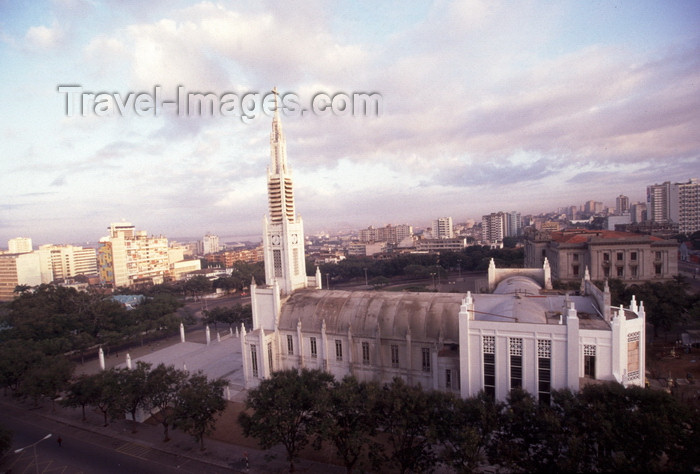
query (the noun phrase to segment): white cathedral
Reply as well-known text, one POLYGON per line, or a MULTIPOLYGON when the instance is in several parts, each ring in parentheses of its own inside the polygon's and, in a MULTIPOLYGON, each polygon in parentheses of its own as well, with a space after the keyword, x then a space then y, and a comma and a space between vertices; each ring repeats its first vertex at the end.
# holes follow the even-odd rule
POLYGON ((625 385, 644 385, 645 367, 645 308, 633 299, 628 307, 612 307, 607 286, 603 292, 591 283, 587 270, 577 295, 563 295, 552 291, 548 262, 540 269, 497 269, 492 261, 488 274, 489 294, 477 294, 322 290, 319 268, 313 278, 306 275, 303 223, 295 211, 292 175, 287 163, 286 146, 279 115, 277 110, 272 121, 270 166, 268 170, 269 215, 262 224, 266 283, 251 286, 252 328, 241 332, 243 367, 246 388, 253 388, 275 371, 302 367, 327 371, 339 379, 350 373, 362 381, 390 382, 395 376, 424 388, 453 392, 463 397, 475 396, 481 390, 502 401, 513 387, 522 387, 543 402, 549 402, 551 390, 566 388, 577 390, 585 384, 597 381, 616 381, 625 385))

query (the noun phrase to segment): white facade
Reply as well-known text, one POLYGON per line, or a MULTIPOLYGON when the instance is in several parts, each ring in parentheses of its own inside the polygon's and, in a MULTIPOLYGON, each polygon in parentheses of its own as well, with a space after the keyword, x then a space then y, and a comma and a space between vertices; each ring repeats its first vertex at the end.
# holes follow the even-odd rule
POLYGON ((537 397, 548 400, 551 390, 566 388, 574 390, 595 380, 644 386, 644 309, 633 300, 627 308, 609 307, 609 296, 584 279, 584 296, 544 294, 531 276, 538 273, 537 269, 525 269, 525 275, 519 275, 517 269, 508 269, 493 294, 409 293, 362 291, 299 290, 286 299, 273 298, 274 288, 263 306, 259 300, 255 304, 267 317, 256 316, 252 332, 244 334, 242 342, 247 387, 254 387, 274 371, 302 367, 327 371, 339 379, 349 374, 366 381, 390 382, 395 376, 426 388, 454 392, 466 398, 483 390, 502 401, 515 386, 524 388, 537 397))
POLYGON ((28 253, 33 251, 32 240, 31 238, 23 237, 19 237, 8 240, 8 253, 28 253))
POLYGON ((450 239, 454 237, 453 224, 451 217, 440 217, 433 221, 432 226, 432 233, 434 238, 439 239, 450 239))
POLYGON ((271 286, 276 283, 283 294, 287 295, 298 289, 307 287, 309 283, 306 272, 303 223, 301 217, 296 215, 291 170, 287 165, 286 142, 281 123, 278 110, 275 111, 270 138, 271 160, 267 172, 269 211, 263 222, 263 245, 266 285, 271 286))
POLYGON ((202 255, 206 255, 211 253, 215 253, 220 250, 220 246, 219 239, 218 235, 207 233, 203 238, 201 251, 202 255))
POLYGON ((692 234, 700 229, 700 182, 694 178, 685 183, 675 183, 671 189, 671 202, 670 206, 671 220, 679 225, 679 233, 692 234))
POLYGON ((97 268, 97 259, 96 250, 92 248, 78 247, 70 245, 53 245, 49 244, 40 246, 39 251, 49 262, 51 271, 53 276, 51 280, 72 278, 78 275, 94 275, 98 273, 97 268))
POLYGON ((0 254, 0 301, 6 301, 10 300, 15 296, 14 291, 18 285, 36 286, 42 284, 41 271, 41 262, 40 255, 35 252, 28 253, 0 254))

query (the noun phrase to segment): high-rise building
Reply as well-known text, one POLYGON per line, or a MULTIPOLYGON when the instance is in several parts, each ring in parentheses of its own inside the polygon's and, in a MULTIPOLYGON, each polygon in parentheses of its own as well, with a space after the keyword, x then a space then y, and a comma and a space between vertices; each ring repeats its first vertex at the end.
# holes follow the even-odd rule
POLYGON ((406 238, 413 236, 413 231, 412 226, 404 224, 395 226, 389 225, 377 228, 370 226, 368 228, 359 230, 359 240, 362 242, 380 242, 399 243, 406 238))
POLYGON ((504 212, 500 212, 482 216, 482 241, 492 243, 501 241, 506 237, 515 237, 521 234, 522 228, 521 214, 515 211, 509 212, 504 212))
POLYGON ((220 249, 219 239, 218 235, 208 233, 203 237, 202 244, 202 255, 205 255, 218 252, 220 249))
POLYGON ((670 208, 671 220, 679 225, 679 233, 691 234, 700 230, 700 182, 695 177, 684 183, 676 183, 672 185, 671 190, 670 208))
POLYGON ((627 196, 620 194, 616 199, 616 204, 615 213, 618 215, 622 215, 629 211, 630 204, 629 199, 627 196))
POLYGON ((507 237, 516 237, 521 234, 522 230, 522 226, 521 213, 514 211, 504 213, 506 218, 505 235, 507 237))
POLYGON ((12 253, 0 254, 0 301, 6 301, 11 300, 15 295, 14 291, 19 285, 36 286, 42 284, 40 255, 35 252, 28 252, 26 253, 12 253))
POLYGON ((435 238, 442 239, 450 239, 454 237, 453 224, 451 217, 440 217, 433 221, 432 233, 435 238))
POLYGON ((603 210, 603 203, 601 202, 590 200, 592 201, 587 201, 584 206, 584 212, 588 214, 592 214, 592 215, 601 213, 603 210))
POLYGON ((657 223, 666 223, 671 221, 671 183, 667 181, 661 184, 656 184, 647 186, 647 220, 657 223))
POLYGON ((71 278, 80 275, 95 275, 98 273, 97 268, 97 258, 95 249, 91 248, 79 247, 71 245, 53 245, 49 244, 40 246, 38 251, 49 263, 52 274, 54 280, 71 278))
POLYGON ((13 254, 28 253, 33 251, 32 240, 31 238, 23 237, 19 237, 8 240, 8 253, 13 254))
POLYGON ((146 231, 135 231, 133 224, 123 222, 116 224, 111 224, 109 228, 110 235, 99 240, 98 259, 100 279, 102 283, 113 287, 128 286, 139 284, 158 284, 163 282, 168 273, 170 267, 167 238, 162 236, 148 236, 146 231))
POLYGON ((503 211, 482 216, 482 241, 492 243, 502 241, 506 234, 505 233, 506 220, 503 211))
POLYGON ((647 220, 647 207, 646 203, 639 202, 630 205, 630 214, 632 223, 640 223, 647 220))

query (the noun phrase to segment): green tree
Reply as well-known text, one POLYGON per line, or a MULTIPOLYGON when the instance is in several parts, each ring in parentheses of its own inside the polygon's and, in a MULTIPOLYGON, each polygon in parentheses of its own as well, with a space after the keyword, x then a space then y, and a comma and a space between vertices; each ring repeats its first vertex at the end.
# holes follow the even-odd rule
POLYGON ((245 404, 248 411, 241 413, 238 420, 243 429, 245 436, 256 438, 263 449, 268 449, 278 444, 282 444, 286 450, 290 471, 294 471, 294 462, 300 452, 318 432, 327 406, 328 390, 334 378, 328 373, 317 370, 303 369, 299 372, 293 369, 273 373, 271 377, 262 381, 258 387, 249 391, 245 404))
POLYGON ((198 275, 186 281, 185 286, 186 291, 190 292, 195 298, 198 296, 202 296, 204 293, 211 292, 212 288, 212 283, 207 277, 202 275, 198 275))
POLYGON ((108 418, 114 419, 124 414, 119 373, 114 369, 109 370, 102 371, 92 376, 96 385, 97 389, 95 398, 91 400, 90 405, 95 407, 103 414, 104 420, 104 426, 108 426, 108 418))
POLYGON ((382 448, 373 440, 377 429, 377 420, 373 413, 382 389, 375 383, 360 383, 354 377, 348 376, 339 383, 335 383, 331 390, 328 406, 322 425, 320 439, 331 441, 336 449, 337 454, 342 460, 346 468, 347 472, 351 472, 356 465, 364 459, 368 459, 369 452, 376 451, 382 448))
POLYGON ((213 431, 217 417, 226 409, 226 402, 223 395, 224 388, 229 383, 224 379, 208 380, 206 376, 201 372, 191 376, 180 390, 174 406, 174 425, 192 436, 200 445, 200 450, 204 450, 204 436, 213 431))
POLYGON ((439 455, 442 462, 462 473, 476 472, 484 459, 484 451, 489 444, 494 433, 498 427, 498 414, 502 407, 501 403, 496 403, 482 392, 478 396, 465 399, 450 393, 436 392, 431 395, 431 423, 432 437, 436 440, 440 447, 439 455))
POLYGON ((594 442, 599 448, 596 458, 596 470, 607 471, 684 471, 693 470, 700 460, 697 450, 700 428, 697 411, 691 410, 663 391, 631 387, 625 388, 619 384, 586 385, 578 395, 579 401, 586 409, 591 421, 586 428, 589 436, 588 442, 594 442))
POLYGON ((120 390, 122 394, 121 401, 124 410, 131 415, 132 423, 132 433, 135 433, 137 424, 136 419, 136 415, 139 409, 147 410, 148 390, 148 376, 151 368, 151 364, 137 360, 135 367, 131 369, 124 369, 118 372, 120 390))
POLYGON ((63 398, 61 404, 68 407, 81 407, 82 411, 82 420, 86 422, 86 414, 85 410, 86 406, 94 406, 100 395, 101 388, 98 384, 98 377, 94 375, 82 374, 69 385, 63 398))
POLYGON ((152 417, 163 426, 164 438, 164 442, 169 441, 169 428, 172 424, 174 420, 173 408, 175 405, 180 391, 185 384, 187 379, 187 372, 160 364, 148 373, 146 388, 147 397, 145 404, 148 408, 152 417))
POLYGON ((375 415, 390 448, 388 452, 381 451, 374 453, 378 461, 394 463, 401 473, 424 471, 431 468, 436 462, 436 458, 433 448, 433 441, 430 436, 431 419, 430 398, 428 394, 424 392, 420 386, 409 386, 401 378, 395 378, 392 382, 384 386, 375 409, 375 415))
POLYGON ((30 368, 24 376, 24 381, 21 392, 23 395, 32 397, 36 406, 39 399, 43 397, 48 397, 52 402, 52 410, 54 401, 62 390, 67 387, 73 371, 74 364, 62 355, 44 357, 30 368))
POLYGON ((562 464, 566 464, 562 458, 567 458, 562 445, 563 421, 562 417, 547 404, 539 403, 532 395, 521 389, 513 389, 507 398, 507 408, 501 412, 498 429, 494 441, 489 447, 489 463, 501 465, 514 472, 558 472, 562 464))

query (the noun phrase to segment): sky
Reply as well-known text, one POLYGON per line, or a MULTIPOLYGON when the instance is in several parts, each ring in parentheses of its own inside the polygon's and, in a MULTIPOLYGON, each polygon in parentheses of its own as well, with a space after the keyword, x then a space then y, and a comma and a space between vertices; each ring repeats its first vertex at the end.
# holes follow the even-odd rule
POLYGON ((149 234, 199 238, 209 231, 223 236, 259 236, 267 209, 266 185, 271 117, 261 103, 245 121, 231 113, 178 113, 174 105, 163 105, 159 111, 115 102, 141 94, 175 100, 178 90, 260 99, 276 87, 282 97, 293 95, 305 109, 316 94, 376 93, 381 97, 380 113, 282 113, 288 159, 294 177, 296 206, 308 233, 407 223, 420 228, 445 215, 460 223, 499 210, 538 213, 595 200, 612 207, 619 193, 643 202, 647 185, 666 181, 681 182, 700 175, 700 2, 694 1, 385 1, 214 2, 198 1, 0 0, 0 248, 12 237, 32 237, 34 244, 94 242, 107 233, 108 224, 125 219, 149 234), (84 115, 77 95, 59 91, 59 86, 81 87, 82 92, 111 94, 96 107, 86 95, 84 115))

